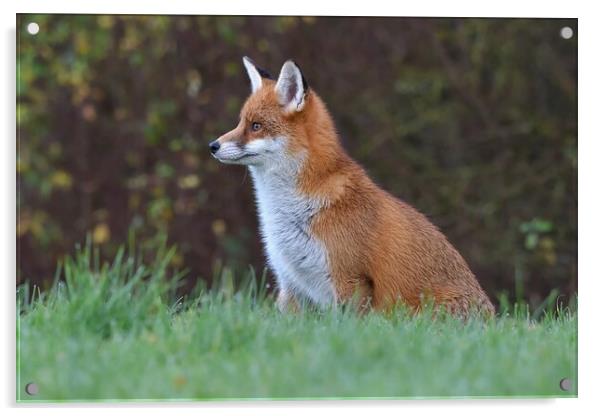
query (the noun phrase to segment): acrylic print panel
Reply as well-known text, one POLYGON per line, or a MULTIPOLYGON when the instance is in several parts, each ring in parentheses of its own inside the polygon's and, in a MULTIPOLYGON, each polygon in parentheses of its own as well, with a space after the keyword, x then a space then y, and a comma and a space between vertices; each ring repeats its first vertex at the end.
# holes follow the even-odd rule
POLYGON ((17 401, 194 400, 498 397, 573 397, 577 396, 576 101, 577 20, 568 19, 385 18, 206 16, 36 15, 17 15, 17 141, 18 231, 17 401))

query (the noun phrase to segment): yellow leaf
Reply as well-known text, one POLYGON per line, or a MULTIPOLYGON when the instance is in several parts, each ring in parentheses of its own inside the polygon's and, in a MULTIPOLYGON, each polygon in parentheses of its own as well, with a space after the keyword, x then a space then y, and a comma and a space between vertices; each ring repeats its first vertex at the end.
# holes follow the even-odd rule
POLYGON ((51 181, 52 185, 58 188, 63 189, 70 189, 72 185, 73 181, 71 175, 67 172, 63 170, 55 171, 51 177, 51 181))
POLYGON ((192 189, 198 187, 200 183, 200 178, 195 174, 192 174, 179 178, 178 182, 178 186, 183 189, 192 189))
POLYGON ((45 227, 47 220, 48 215, 42 211, 36 211, 33 215, 30 223, 29 228, 36 239, 40 239, 44 235, 46 231, 46 227, 45 227))
POLYGON ((173 265, 175 267, 180 267, 183 265, 184 261, 183 256, 178 253, 175 253, 172 258, 171 261, 171 265, 173 265))
POLYGON ((107 242, 110 238, 110 230, 107 224, 103 223, 101 223, 96 226, 93 231, 92 238, 93 238, 93 242, 97 244, 102 244, 107 242))
POLYGON ((215 235, 219 237, 221 237, 226 231, 226 224, 224 220, 220 219, 213 221, 212 225, 212 229, 215 235))
POLYGON ((86 35, 82 32, 79 32, 75 34, 75 50, 80 54, 87 54, 90 50, 90 44, 88 39, 86 35))
POLYGON ((108 15, 103 15, 98 17, 97 21, 99 26, 104 29, 108 29, 112 27, 114 23, 113 18, 112 16, 108 15))

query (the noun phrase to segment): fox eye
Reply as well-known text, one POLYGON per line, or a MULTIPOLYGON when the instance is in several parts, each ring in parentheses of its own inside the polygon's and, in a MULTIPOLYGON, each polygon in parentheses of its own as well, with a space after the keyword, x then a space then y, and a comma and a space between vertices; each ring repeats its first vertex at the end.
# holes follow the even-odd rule
POLYGON ((261 124, 257 122, 253 122, 251 125, 251 127, 252 131, 256 131, 260 130, 262 126, 261 125, 261 124))

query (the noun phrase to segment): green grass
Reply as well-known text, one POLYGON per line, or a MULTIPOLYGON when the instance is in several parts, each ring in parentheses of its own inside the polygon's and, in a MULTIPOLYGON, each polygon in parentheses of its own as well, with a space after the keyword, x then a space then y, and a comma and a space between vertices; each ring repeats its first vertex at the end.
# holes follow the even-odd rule
POLYGON ((447 317, 433 319, 429 312, 413 317, 401 308, 386 316, 370 313, 362 317, 341 308, 325 312, 307 311, 297 315, 282 315, 274 307, 272 297, 266 294, 261 279, 249 279, 247 285, 235 285, 230 273, 223 273, 222 284, 212 290, 199 290, 189 298, 175 301, 173 282, 178 280, 169 271, 170 251, 160 250, 148 265, 121 251, 111 264, 100 265, 97 257, 88 246, 63 265, 62 278, 48 292, 30 291, 26 285, 19 289, 19 317, 17 325, 17 392, 19 401, 198 399, 388 398, 490 396, 576 396, 577 315, 567 309, 545 314, 536 321, 519 311, 485 322, 476 319, 463 322, 447 317), (567 393, 559 389, 559 380, 565 377, 573 379, 573 389, 567 393), (24 394, 25 384, 35 381, 40 391, 35 397, 24 394))

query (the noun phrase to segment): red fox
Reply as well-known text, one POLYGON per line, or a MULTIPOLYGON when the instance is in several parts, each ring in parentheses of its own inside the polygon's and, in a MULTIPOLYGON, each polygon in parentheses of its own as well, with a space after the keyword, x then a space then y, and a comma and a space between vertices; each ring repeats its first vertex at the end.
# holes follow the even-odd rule
POLYGON ((380 188, 369 178, 363 168, 348 155, 341 145, 332 119, 323 101, 308 85, 298 65, 291 60, 284 63, 276 81, 247 57, 242 60, 251 82, 251 93, 241 110, 239 125, 209 144, 214 158, 224 163, 247 165, 253 180, 262 236, 268 262, 276 278, 278 288, 277 305, 281 311, 298 309, 300 304, 309 303, 322 308, 359 298, 362 307, 385 310, 400 302, 417 311, 426 299, 454 314, 465 316, 474 310, 489 315, 494 313, 493 306, 462 257, 439 230, 423 214, 380 188))

